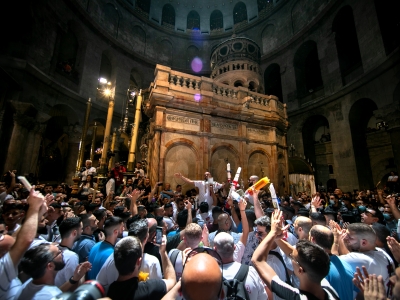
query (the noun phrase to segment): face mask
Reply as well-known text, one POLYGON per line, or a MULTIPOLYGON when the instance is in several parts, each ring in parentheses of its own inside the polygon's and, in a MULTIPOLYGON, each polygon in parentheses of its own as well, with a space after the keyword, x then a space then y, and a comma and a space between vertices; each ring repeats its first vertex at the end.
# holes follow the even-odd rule
POLYGON ((358 208, 359 212, 364 213, 366 211, 366 207, 362 205, 361 204, 358 208))
POLYGON ((333 200, 329 200, 330 204, 335 204, 335 201, 333 200))
POLYGON ((55 266, 55 271, 59 271, 63 269, 65 266, 65 264, 63 260, 61 262, 53 261, 53 262, 55 266))
POLYGON ((383 213, 383 215, 385 220, 390 220, 392 216, 391 215, 387 213, 383 213))

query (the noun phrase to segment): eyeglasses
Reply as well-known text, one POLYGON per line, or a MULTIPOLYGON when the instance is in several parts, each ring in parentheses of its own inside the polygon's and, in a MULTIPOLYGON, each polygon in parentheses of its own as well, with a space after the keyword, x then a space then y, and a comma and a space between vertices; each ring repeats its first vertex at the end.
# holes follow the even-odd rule
POLYGON ((375 217, 376 213, 377 212, 374 212, 369 209, 367 209, 365 213, 366 215, 368 213, 369 214, 373 217, 375 217))
POLYGON ((55 258, 56 258, 61 254, 64 252, 61 250, 60 249, 57 253, 49 262, 53 262, 55 258))
POLYGON ((259 231, 255 231, 255 234, 259 236, 262 236, 268 234, 265 232, 259 231))
POLYGON ((294 258, 292 252, 290 255, 289 253, 289 258, 297 264, 298 266, 303 268, 304 271, 304 269, 296 259, 294 258))
POLYGON ((199 248, 192 249, 188 254, 186 258, 185 263, 183 268, 185 267, 186 263, 191 258, 196 255, 200 253, 206 253, 210 255, 216 260, 218 264, 221 268, 221 272, 222 270, 222 260, 219 254, 214 250, 208 247, 197 247, 199 248))

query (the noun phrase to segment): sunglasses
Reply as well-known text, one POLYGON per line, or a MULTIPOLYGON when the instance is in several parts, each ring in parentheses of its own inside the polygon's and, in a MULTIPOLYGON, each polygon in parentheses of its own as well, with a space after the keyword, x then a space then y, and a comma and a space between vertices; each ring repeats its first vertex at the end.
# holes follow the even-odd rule
POLYGON ((266 235, 267 233, 266 232, 256 231, 255 230, 255 235, 260 236, 266 235))
POLYGON ((186 258, 185 263, 183 267, 184 268, 187 262, 194 256, 200 253, 205 253, 210 255, 216 260, 218 264, 221 268, 221 272, 222 270, 222 260, 219 254, 214 250, 208 247, 197 247, 199 248, 192 249, 188 254, 186 258))
POLYGON ((296 259, 294 258, 292 252, 290 255, 289 253, 289 258, 297 264, 298 266, 303 268, 304 271, 304 269, 296 259))

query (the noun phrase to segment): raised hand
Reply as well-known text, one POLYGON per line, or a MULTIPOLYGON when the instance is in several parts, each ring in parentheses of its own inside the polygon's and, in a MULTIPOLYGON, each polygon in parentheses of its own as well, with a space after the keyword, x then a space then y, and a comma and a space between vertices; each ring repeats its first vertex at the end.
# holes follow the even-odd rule
POLYGON ((315 194, 312 199, 311 204, 312 205, 316 207, 314 208, 317 208, 321 206, 321 204, 322 200, 321 200, 319 195, 317 194, 315 194))
POLYGON ((73 280, 78 281, 92 268, 92 264, 90 262, 86 261, 87 262, 80 263, 76 268, 74 272, 73 279, 73 280))
POLYGON ((354 273, 353 280, 352 280, 354 285, 362 292, 364 291, 365 280, 369 278, 369 275, 367 270, 365 266, 361 266, 364 274, 363 275, 359 267, 356 267, 356 272, 354 273))
POLYGON ((240 210, 245 210, 247 205, 247 203, 244 199, 238 203, 238 204, 240 210))
POLYGON ((395 238, 391 237, 387 237, 387 240, 388 246, 393 255, 396 260, 396 261, 400 261, 400 244, 397 242, 395 238))
POLYGON ((40 210, 42 206, 45 202, 45 199, 43 195, 39 192, 35 191, 35 187, 32 187, 30 191, 30 193, 27 200, 30 209, 34 209, 36 211, 40 211, 40 210))
POLYGON ((185 209, 188 209, 186 210, 191 211, 192 207, 192 203, 190 201, 186 200, 184 203, 185 205, 185 209))

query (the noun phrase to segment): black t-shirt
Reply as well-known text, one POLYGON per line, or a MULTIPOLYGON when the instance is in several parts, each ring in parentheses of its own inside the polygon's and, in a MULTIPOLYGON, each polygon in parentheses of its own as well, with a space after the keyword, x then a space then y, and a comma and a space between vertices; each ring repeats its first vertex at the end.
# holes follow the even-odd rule
POLYGON ((116 281, 111 284, 109 288, 107 296, 112 299, 125 300, 150 300, 148 299, 155 300, 163 298, 167 292, 165 282, 161 279, 150 279, 143 282, 139 282, 137 277, 134 277, 125 281, 116 281))
MULTIPOLYGON (((300 290, 291 286, 284 282, 283 282, 277 275, 273 277, 271 284, 271 291, 281 298, 291 300, 301 300, 305 299, 312 300, 319 300, 314 295, 308 292, 300 290)), ((322 286, 325 292, 325 300, 339 300, 337 293, 330 287, 322 286)))

